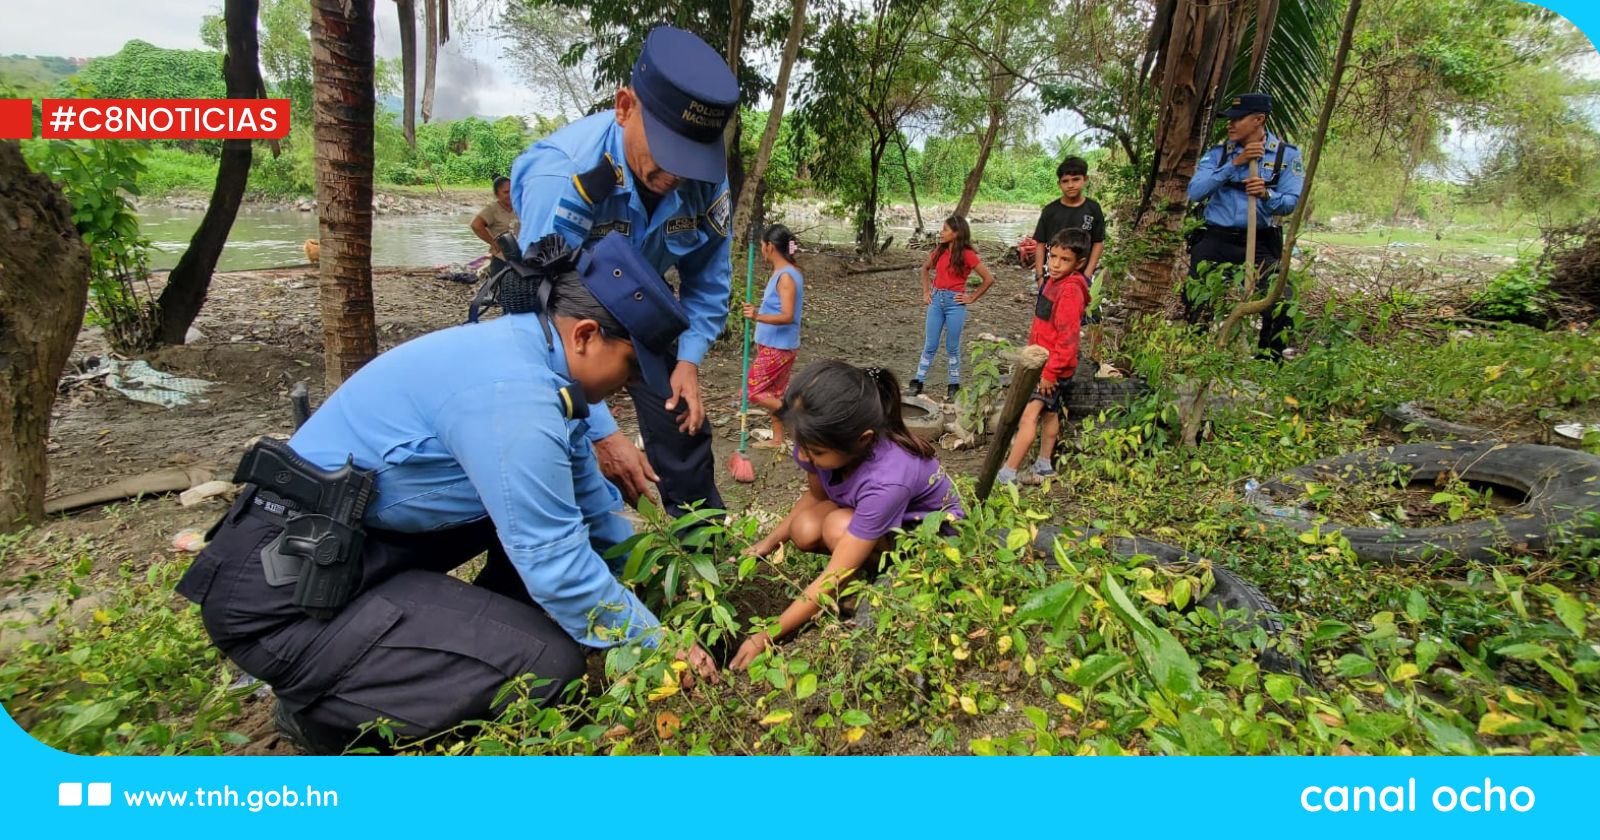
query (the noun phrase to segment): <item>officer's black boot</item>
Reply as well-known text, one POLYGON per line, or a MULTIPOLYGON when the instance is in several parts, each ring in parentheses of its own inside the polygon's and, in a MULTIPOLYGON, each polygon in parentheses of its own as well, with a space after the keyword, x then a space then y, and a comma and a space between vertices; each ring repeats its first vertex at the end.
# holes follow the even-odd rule
POLYGON ((924 385, 923 381, 919 379, 910 379, 907 384, 906 395, 914 397, 919 396, 923 393, 924 385))
POLYGON ((341 755, 354 738, 356 733, 347 733, 309 721, 287 709, 281 700, 275 700, 272 715, 273 724, 282 739, 305 754, 314 755, 341 755))
POLYGON ((954 403, 956 399, 961 387, 959 383, 952 383, 948 385, 946 397, 946 402, 954 403))

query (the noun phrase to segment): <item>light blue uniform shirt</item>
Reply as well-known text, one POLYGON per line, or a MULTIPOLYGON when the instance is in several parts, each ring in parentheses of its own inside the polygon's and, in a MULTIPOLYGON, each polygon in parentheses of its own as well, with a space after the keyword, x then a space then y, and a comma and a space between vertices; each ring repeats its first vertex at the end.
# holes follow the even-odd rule
MULTIPOLYGON (((1201 158, 1189 183, 1187 193, 1190 201, 1207 201, 1204 212, 1205 223, 1212 226, 1242 228, 1247 226, 1247 198, 1242 182, 1249 177, 1249 164, 1233 165, 1232 160, 1242 148, 1239 144, 1226 142, 1209 150, 1201 158)), ((1272 217, 1290 215, 1298 204, 1303 182, 1303 165, 1300 149, 1286 143, 1277 182, 1270 185, 1266 198, 1258 200, 1258 223, 1273 225, 1272 217)), ((1258 160, 1259 176, 1268 182, 1272 181, 1279 145, 1283 140, 1266 131, 1263 156, 1258 160)))
POLYGON ((795 302, 792 322, 784 325, 756 323, 754 339, 756 343, 777 349, 791 350, 799 348, 801 316, 804 296, 804 280, 797 268, 789 267, 775 272, 769 280, 758 310, 758 314, 778 314, 782 312, 782 300, 778 288, 781 275, 786 274, 791 277, 795 287, 795 302))
MULTIPOLYGON (((560 233, 573 248, 591 244, 612 230, 621 231, 656 270, 663 273, 675 265, 679 274, 679 297, 689 317, 689 326, 678 341, 678 359, 699 365, 726 324, 730 300, 731 268, 728 229, 731 211, 728 185, 684 180, 675 191, 662 197, 653 214, 647 213, 624 158, 622 126, 617 125, 614 111, 607 111, 574 122, 536 143, 517 158, 511 172, 511 197, 521 223, 519 243, 523 248, 551 233, 560 233), (578 178, 604 164, 613 173, 592 191, 578 178)), ((608 410, 602 404, 591 411, 589 439, 602 439, 618 429, 608 410)))
POLYGON ((584 420, 568 420, 558 390, 572 383, 558 334, 550 350, 536 314, 512 315, 429 333, 378 356, 341 385, 289 441, 296 453, 322 468, 335 469, 352 455, 358 467, 376 470, 376 497, 364 519, 372 527, 406 533, 431 532, 491 517, 500 541, 534 600, 578 642, 604 648, 635 637, 652 646, 659 621, 617 578, 600 554, 632 534, 631 525, 614 513, 623 506, 617 491, 598 471, 584 420))

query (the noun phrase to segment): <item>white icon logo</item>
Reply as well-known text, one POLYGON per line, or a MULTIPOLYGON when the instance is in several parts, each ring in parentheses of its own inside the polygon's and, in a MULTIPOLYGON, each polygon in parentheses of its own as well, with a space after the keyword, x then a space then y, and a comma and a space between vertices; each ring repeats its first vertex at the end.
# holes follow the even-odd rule
MULTIPOLYGON (((84 805, 84 784, 77 782, 63 782, 58 784, 58 806, 65 807, 75 807, 84 805)), ((111 784, 107 782, 96 782, 87 784, 88 790, 87 806, 109 806, 111 802, 111 784)))

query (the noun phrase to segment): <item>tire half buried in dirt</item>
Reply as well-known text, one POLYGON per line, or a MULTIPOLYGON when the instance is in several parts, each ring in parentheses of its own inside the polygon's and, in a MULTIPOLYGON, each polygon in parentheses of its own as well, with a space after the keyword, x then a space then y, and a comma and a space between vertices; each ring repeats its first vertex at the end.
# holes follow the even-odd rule
POLYGON ((1519 443, 1408 443, 1315 461, 1262 484, 1256 505, 1260 520, 1302 532, 1320 524, 1328 531, 1340 530, 1359 559, 1371 562, 1404 563, 1454 556, 1457 561, 1493 562, 1504 552, 1546 549, 1560 535, 1570 537, 1600 535, 1595 515, 1600 513, 1600 457, 1557 447, 1519 443), (1451 474, 1466 482, 1513 490, 1525 499, 1509 513, 1497 517, 1422 528, 1360 527, 1345 523, 1327 522, 1303 507, 1307 485, 1384 479, 1397 465, 1408 471, 1409 483, 1430 483, 1451 474))
MULTIPOLYGON (((1277 648, 1277 643, 1286 633, 1286 626, 1279 617, 1280 611, 1254 584, 1227 568, 1214 562, 1210 564, 1214 585, 1207 594, 1194 604, 1215 612, 1241 611, 1246 618, 1266 631, 1273 644, 1259 653, 1260 668, 1271 672, 1304 675, 1293 658, 1277 648)), ((1197 566, 1208 562, 1206 558, 1165 543, 1137 537, 1103 537, 1104 546, 1113 554, 1122 557, 1149 556, 1156 564, 1168 566, 1197 566)), ((1095 528, 1072 529, 1067 532, 1056 526, 1040 526, 1032 546, 1048 566, 1056 566, 1054 547, 1058 538, 1072 543, 1100 534, 1095 528)))
POLYGON ((1151 390, 1144 380, 1136 378, 1111 378, 1099 379, 1094 376, 1099 366, 1086 356, 1080 358, 1077 369, 1072 379, 1072 390, 1064 404, 1070 416, 1079 417, 1095 415, 1103 411, 1125 406, 1151 390))

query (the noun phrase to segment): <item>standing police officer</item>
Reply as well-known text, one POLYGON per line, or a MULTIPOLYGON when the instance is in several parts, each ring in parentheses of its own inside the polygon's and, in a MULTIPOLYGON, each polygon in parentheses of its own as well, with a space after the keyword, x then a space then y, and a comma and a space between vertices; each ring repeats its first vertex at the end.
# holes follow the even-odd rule
MULTIPOLYGON (((547 701, 585 673, 584 649, 657 641, 659 621, 616 577, 600 554, 631 535, 615 488, 600 476, 587 437, 587 405, 634 383, 663 398, 669 389, 668 354, 688 320, 668 286, 618 234, 578 257, 558 255, 517 295, 502 287, 503 318, 429 333, 380 355, 340 386, 289 442, 263 441, 248 451, 236 477, 246 488, 179 584, 178 593, 200 604, 207 634, 240 668, 272 686, 279 700, 273 719, 288 739, 309 752, 340 752, 364 724, 383 716, 406 736, 427 736, 495 713, 494 696, 507 681, 527 673, 546 681, 531 691, 547 701), (447 573, 487 551, 489 561, 472 585, 447 573), (545 299, 540 315, 511 301, 545 299)), ((715 664, 696 646, 686 656, 702 676, 713 677, 715 664)))
MULTIPOLYGON (((1204 201, 1204 228, 1191 244, 1190 280, 1198 278, 1200 263, 1243 265, 1245 258, 1248 200, 1256 199, 1258 212, 1256 265, 1263 276, 1282 259, 1282 230, 1277 218, 1291 214, 1299 201, 1303 179, 1303 165, 1299 149, 1266 130, 1265 122, 1273 107, 1270 94, 1248 93, 1235 98, 1218 117, 1228 119, 1227 140, 1203 154, 1188 185, 1189 201, 1204 201), (1250 162, 1255 161, 1260 175, 1251 177, 1250 162)), ((1280 359, 1287 344, 1286 333, 1291 320, 1287 313, 1292 290, 1286 288, 1282 300, 1263 315, 1258 348, 1271 357, 1280 359)), ((1195 301, 1186 287, 1184 297, 1186 320, 1192 324, 1211 320, 1211 305, 1195 301)))
POLYGON ((617 90, 614 110, 596 114, 560 129, 521 154, 512 167, 512 198, 522 225, 519 242, 525 246, 555 232, 576 248, 615 231, 627 237, 657 271, 678 268, 680 297, 690 323, 678 344, 667 400, 630 388, 648 459, 621 433, 606 406, 594 407, 589 432, 603 474, 618 485, 631 505, 652 481, 659 481, 663 502, 673 509, 702 500, 708 507, 721 507, 709 430, 705 427, 698 372, 704 356, 725 325, 730 301, 729 201, 723 131, 738 105, 739 87, 723 58, 694 34, 666 26, 651 31, 632 70, 631 85, 617 90))

